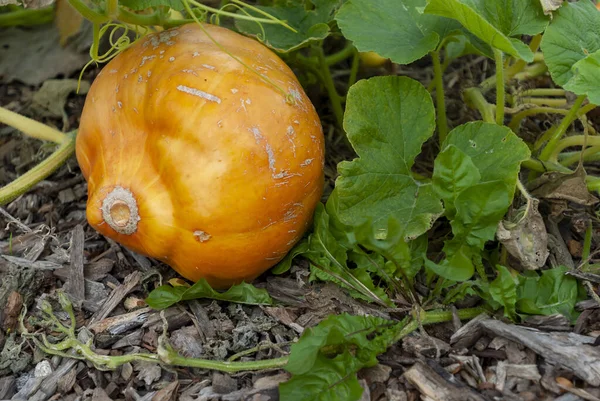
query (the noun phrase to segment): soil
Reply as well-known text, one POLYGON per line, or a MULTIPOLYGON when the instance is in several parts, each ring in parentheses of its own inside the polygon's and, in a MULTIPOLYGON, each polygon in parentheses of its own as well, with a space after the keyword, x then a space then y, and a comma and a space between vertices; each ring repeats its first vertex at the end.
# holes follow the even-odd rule
MULTIPOLYGON (((177 368, 145 362, 126 363, 113 370, 101 371, 87 361, 46 354, 33 340, 19 335, 19 314, 26 309, 25 328, 42 330, 53 339, 60 334, 35 325, 45 301, 50 302, 60 320, 68 324, 68 315, 62 311, 57 299, 57 289, 70 289, 74 260, 84 265, 85 297, 74 309, 79 338, 91 338, 96 354, 116 356, 140 352, 156 352, 163 329, 161 314, 148 308, 144 301, 150 290, 178 275, 168 266, 128 250, 98 234, 86 224, 85 212, 87 189, 74 156, 64 166, 22 196, 0 209, 0 274, 3 280, 0 289, 0 399, 65 400, 278 400, 277 385, 290 377, 282 370, 229 374, 194 368, 177 368)), ((455 322, 431 326, 414 333, 379 357, 380 365, 360 372, 360 381, 365 390, 363 400, 475 399, 490 400, 599 400, 600 386, 590 384, 555 359, 553 353, 479 327, 467 327, 469 335, 459 332, 464 323, 455 322), (427 394, 432 385, 437 395, 427 394)), ((304 329, 314 326, 330 314, 343 312, 401 318, 407 311, 390 311, 355 300, 333 284, 309 282, 309 267, 300 257, 289 272, 279 277, 266 273, 253 284, 267 290, 277 303, 275 307, 249 306, 201 299, 178 304, 164 311, 170 343, 183 356, 222 360, 254 348, 254 353, 239 356, 241 360, 258 360, 285 355, 304 329)), ((466 107, 461 97, 462 90, 494 74, 493 67, 487 58, 464 57, 450 65, 445 77, 451 127, 479 118, 478 113, 466 107)), ((5 185, 41 161, 52 150, 39 141, 25 137, 12 128, 0 125, 0 185, 5 185)), ((593 341, 584 348, 593 356, 600 330, 600 307, 591 299, 578 305, 582 315, 574 326, 559 316, 532 318, 521 324, 545 332, 580 335, 593 341)), ((31 108, 32 98, 40 86, 0 80, 0 105, 62 130, 66 124, 60 116, 40 115, 31 108)), ((559 226, 562 241, 574 261, 579 260, 583 238, 577 223, 582 217, 598 224, 593 209, 575 209, 569 203, 559 226)), ((428 85, 433 74, 429 59, 406 66, 389 65, 360 71, 359 78, 387 74, 406 75, 428 85)), ((328 135, 327 195, 333 186, 337 162, 354 158, 352 150, 335 135, 328 135)), ((327 100, 317 86, 306 88, 322 116, 325 134, 335 131, 327 100)), ((71 93, 65 105, 69 128, 77 128, 85 97, 71 93)), ((551 121, 549 115, 527 120, 524 132, 530 139, 539 136, 551 121)), ((429 143, 415 168, 431 172, 435 143, 429 143)), ((342 63, 337 66, 339 90, 343 92, 343 73, 349 66, 342 63)), ((83 78, 91 82, 100 68, 89 68, 83 78)), ((542 80, 526 84, 539 87, 549 84, 542 80)), ((78 73, 67 77, 77 79, 78 73)))

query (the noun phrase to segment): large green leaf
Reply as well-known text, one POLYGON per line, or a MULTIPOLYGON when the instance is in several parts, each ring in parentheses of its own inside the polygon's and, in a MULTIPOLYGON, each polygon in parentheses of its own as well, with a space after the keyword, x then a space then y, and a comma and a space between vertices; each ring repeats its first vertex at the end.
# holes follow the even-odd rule
POLYGON ((574 64, 572 69, 573 75, 571 79, 564 85, 565 89, 573 92, 578 95, 587 95, 590 102, 600 106, 600 50, 599 50, 574 64))
POLYGON ((511 204, 521 163, 529 157, 530 153, 527 145, 508 128, 494 124, 481 122, 472 122, 460 126, 451 131, 442 146, 443 150, 435 160, 433 179, 434 187, 445 202, 446 215, 451 221, 453 238, 445 242, 444 251, 446 257, 439 264, 429 260, 425 261, 426 267, 431 271, 447 279, 461 281, 469 279, 474 273, 473 257, 479 255, 486 242, 494 238, 498 223, 502 218, 511 204))
MULTIPOLYGON (((282 25, 268 24, 260 24, 256 22, 238 19, 235 23, 238 30, 246 34, 260 38, 264 44, 280 52, 289 52, 305 46, 311 42, 325 39, 330 33, 329 23, 333 20, 335 13, 344 0, 312 0, 310 1, 299 1, 285 5, 265 6, 255 6, 260 10, 284 21, 298 32, 294 32, 282 25), (311 3, 314 7, 308 7, 311 3)), ((244 9, 247 13, 253 16, 264 18, 264 16, 254 11, 244 9)))
POLYGON ((573 68, 577 62, 600 50, 600 17, 597 10, 590 0, 581 0, 573 3, 566 3, 555 12, 553 20, 544 33, 541 44, 541 49, 544 55, 544 60, 548 67, 553 80, 557 84, 563 86, 572 79, 575 73, 573 68))
POLYGON ((336 182, 339 206, 339 219, 346 224, 356 227, 370 220, 376 228, 385 228, 389 217, 393 216, 403 228, 405 238, 414 238, 427 231, 433 222, 443 212, 440 200, 430 183, 418 182, 411 174, 411 168, 425 141, 432 136, 435 125, 434 109, 431 97, 424 87, 416 81, 406 77, 386 76, 359 81, 348 92, 344 124, 349 139, 360 158, 350 161, 341 162, 337 167, 340 175, 336 182))
POLYGON ((225 292, 219 292, 215 290, 209 285, 205 279, 202 279, 190 287, 163 285, 152 291, 146 299, 147 304, 155 309, 163 309, 179 302, 194 299, 205 298, 255 305, 270 305, 273 301, 266 290, 257 288, 252 285, 247 283, 243 283, 233 286, 225 292))
POLYGON ((407 64, 421 58, 431 51, 436 49, 441 39, 457 31, 460 26, 454 20, 421 13, 427 0, 349 0, 340 9, 336 16, 337 23, 345 37, 353 41, 356 47, 361 51, 373 51, 400 64, 407 64))
POLYGON ((292 345, 289 361, 285 369, 293 375, 292 379, 280 386, 280 398, 286 401, 354 401, 360 399, 362 392, 356 374, 362 368, 376 365, 378 355, 386 351, 403 325, 375 317, 342 315, 331 315, 315 327, 306 329, 297 343, 292 345))
POLYGON ((548 17, 544 15, 542 8, 538 0, 430 0, 424 12, 436 15, 454 19, 461 23, 470 32, 491 46, 513 56, 524 59, 529 62, 533 61, 533 52, 517 37, 524 34, 533 35, 542 32, 548 23, 548 17))

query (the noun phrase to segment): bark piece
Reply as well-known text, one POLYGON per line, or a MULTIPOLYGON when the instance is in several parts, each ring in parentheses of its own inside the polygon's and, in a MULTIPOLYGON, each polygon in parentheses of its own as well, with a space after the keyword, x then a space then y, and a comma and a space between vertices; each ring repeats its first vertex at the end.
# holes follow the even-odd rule
POLYGON ((448 374, 444 377, 431 367, 421 361, 417 361, 410 369, 405 372, 403 376, 413 385, 419 390, 423 397, 435 401, 489 401, 487 398, 468 387, 455 382, 452 376, 448 374))
POLYGON ((84 260, 84 245, 85 237, 83 228, 81 225, 77 225, 72 232, 70 258, 69 277, 66 285, 65 283, 66 291, 75 303, 79 304, 85 300, 84 260))
POLYGON ((23 305, 23 298, 19 292, 13 290, 8 297, 6 305, 4 306, 3 315, 3 320, 2 327, 6 333, 14 331, 17 325, 18 319, 21 309, 23 305))
POLYGON ((488 319, 480 323, 485 330, 499 336, 504 337, 527 347, 550 362, 567 370, 594 386, 600 386, 600 348, 592 346, 596 338, 569 333, 547 333, 514 325, 510 325, 496 320, 488 319))
POLYGON ((473 319, 469 321, 459 329, 451 336, 450 343, 455 349, 469 348, 473 346, 479 339, 483 334, 482 328, 479 323, 483 320, 490 318, 487 314, 483 313, 473 319))
POLYGON ((137 286, 141 278, 141 273, 138 271, 134 271, 125 278, 123 284, 115 288, 103 306, 93 315, 88 323, 91 326, 107 317, 124 298, 130 292, 137 286))
MULTIPOLYGON (((89 280, 93 281, 97 281, 103 279, 112 269, 114 265, 114 261, 107 259, 101 259, 96 262, 89 263, 84 265, 84 277, 89 280)), ((59 268, 61 269, 53 270, 53 274, 63 280, 67 280, 69 278, 70 270, 69 268, 59 268)))

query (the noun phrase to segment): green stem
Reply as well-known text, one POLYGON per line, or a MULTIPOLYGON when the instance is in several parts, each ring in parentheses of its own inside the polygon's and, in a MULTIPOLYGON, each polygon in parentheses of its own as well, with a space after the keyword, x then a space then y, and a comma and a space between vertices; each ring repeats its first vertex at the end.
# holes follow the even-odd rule
POLYGON ((549 113, 559 114, 566 115, 568 112, 568 110, 559 108, 549 107, 531 107, 533 108, 526 109, 514 114, 508 126, 512 130, 516 133, 519 128, 523 119, 530 116, 538 114, 549 113))
MULTIPOLYGON (((397 342, 414 331, 419 328, 419 323, 422 325, 427 325, 441 323, 453 320, 453 311, 428 311, 426 312, 421 312, 420 318, 415 318, 402 329, 395 337, 393 343, 397 342)), ((460 309, 456 312, 460 320, 467 320, 472 319, 488 311, 483 308, 466 308, 464 309, 460 309)))
POLYGON ((358 72, 360 61, 359 53, 357 49, 355 47, 352 60, 350 72, 348 82, 348 88, 349 88, 356 83, 358 72))
MULTIPOLYGON (((513 66, 508 67, 505 73, 505 80, 508 81, 514 78, 517 74, 522 73, 527 66, 527 62, 521 59, 520 59, 512 65, 513 66)), ((496 80, 496 76, 491 76, 482 82, 479 86, 483 93, 485 93, 493 88, 495 84, 496 80)), ((542 36, 540 33, 532 38, 529 46, 532 52, 536 52, 541 42, 542 36)), ((543 55, 540 53, 534 53, 534 62, 539 62, 543 61, 543 55)))
POLYGON ((567 174, 573 173, 573 171, 568 168, 558 164, 547 162, 542 161, 530 158, 530 159, 523 161, 521 165, 523 167, 529 169, 538 173, 543 173, 555 171, 560 172, 567 174))
POLYGON ((552 96, 557 96, 562 97, 566 96, 567 92, 563 89, 551 88, 539 88, 535 89, 530 89, 522 91, 519 95, 520 97, 527 96, 541 97, 552 96))
POLYGON ((571 108, 568 113, 557 128, 553 133, 544 149, 542 151, 540 155, 540 160, 546 161, 552 155, 557 144, 568 128, 577 117, 578 112, 582 104, 587 96, 583 95, 578 97, 571 108))
MULTIPOLYGON (((581 160, 586 161, 597 161, 600 156, 600 145, 596 145, 590 147, 586 149, 569 155, 561 160, 560 164, 566 167, 577 163, 581 160)), ((588 140, 593 138, 595 139, 599 139, 599 137, 588 137, 588 140)))
POLYGON ((0 13, 0 27, 8 27, 21 25, 26 26, 40 25, 48 23, 52 21, 54 17, 54 6, 37 9, 20 9, 13 11, 4 13, 0 13))
POLYGON ((483 95, 480 89, 473 87, 465 90, 464 94, 464 98, 467 104, 471 107, 477 109, 480 113, 482 117, 483 121, 487 122, 494 123, 495 121, 493 113, 493 106, 489 104, 483 95))
POLYGON ((502 51, 494 48, 494 54, 496 69, 496 124, 500 125, 504 124, 505 92, 504 77, 503 55, 502 51))
POLYGON ((557 107, 561 107, 567 105, 567 101, 565 98, 559 99, 546 98, 530 97, 520 97, 519 99, 522 104, 532 104, 540 106, 557 107))
POLYGON ((101 24, 109 21, 110 19, 106 16, 88 7, 83 1, 79 0, 68 0, 69 4, 85 18, 95 24, 101 24))
POLYGON ((14 112, 0 106, 0 122, 13 127, 16 129, 29 136, 35 138, 42 140, 51 141, 59 144, 64 142, 68 138, 65 134, 57 130, 39 122, 14 112))
POLYGON ((106 3, 106 16, 112 20, 114 20, 118 18, 119 7, 118 0, 107 0, 106 3))
POLYGON ((341 102, 341 98, 337 91, 328 65, 327 64, 322 47, 314 47, 319 61, 320 76, 330 99, 332 107, 338 126, 343 130, 343 117, 344 111, 341 102))
POLYGON ((272 369, 282 368, 288 363, 289 357, 281 357, 277 358, 253 361, 217 361, 204 359, 184 357, 170 350, 167 350, 163 347, 159 347, 159 356, 162 361, 170 365, 212 370, 230 373, 236 373, 242 371, 252 371, 272 369))
POLYGON ((338 52, 334 53, 325 57, 325 63, 329 66, 336 64, 354 55, 355 53, 355 46, 349 42, 343 49, 338 52))
POLYGON ((437 116, 437 123, 439 138, 439 144, 443 143, 448 133, 448 128, 445 104, 443 77, 443 73, 441 64, 439 51, 431 51, 431 56, 433 61, 434 77, 436 92, 437 116))
POLYGON ((596 136, 592 136, 580 135, 575 135, 564 138, 557 143, 552 153, 547 160, 555 163, 557 162, 559 153, 563 150, 569 147, 576 146, 584 146, 584 143, 591 146, 595 147, 600 146, 600 137, 596 136))
POLYGON ((546 74, 548 70, 547 65, 543 63, 534 63, 534 64, 527 66, 524 71, 519 72, 512 77, 518 81, 522 81, 540 76, 546 74))
POLYGON ((4 187, 0 188, 0 205, 4 205, 24 193, 36 184, 50 175, 64 163, 73 153, 75 149, 75 144, 76 132, 74 131, 65 136, 66 138, 63 142, 49 157, 33 168, 4 187))

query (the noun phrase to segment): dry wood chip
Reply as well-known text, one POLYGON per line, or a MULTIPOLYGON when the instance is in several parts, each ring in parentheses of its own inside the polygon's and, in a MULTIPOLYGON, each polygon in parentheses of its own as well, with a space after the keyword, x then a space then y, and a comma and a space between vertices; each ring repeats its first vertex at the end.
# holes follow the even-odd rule
POLYGON ((222 394, 228 394, 233 392, 238 389, 238 381, 230 376, 226 374, 215 372, 212 378, 212 388, 215 393, 222 394))
POLYGON ((77 370, 74 366, 71 370, 59 379, 57 386, 58 391, 63 394, 70 392, 76 382, 77 370))
MULTIPOLYGON (((89 280, 93 281, 97 281, 103 279, 112 269, 114 265, 114 260, 104 258, 96 262, 90 263, 84 265, 84 277, 89 280)), ((69 279, 70 270, 67 266, 67 268, 61 268, 53 271, 53 274, 63 280, 69 279)))
POLYGON ((297 316, 291 314, 289 308, 281 307, 262 307, 266 314, 272 317, 279 322, 289 327, 295 331, 299 334, 302 334, 305 329, 294 321, 297 317, 297 316))
MULTIPOLYGON (((451 382, 441 375, 435 370, 421 361, 417 361, 411 368, 404 373, 403 377, 419 390, 423 397, 427 397, 434 401, 489 401, 483 395, 479 394, 470 388, 460 384, 451 382)), ((448 379, 452 380, 452 376, 448 375, 448 379)))
POLYGON ((7 376, 0 378, 0 398, 2 400, 11 398, 16 391, 16 378, 13 376, 7 376))
POLYGON ((173 399, 176 395, 177 390, 179 386, 179 381, 175 381, 170 383, 166 386, 160 390, 156 392, 156 394, 152 397, 151 401, 168 401, 173 399))
POLYGON ((25 258, 17 257, 6 255, 1 255, 4 259, 11 263, 23 268, 28 268, 36 270, 53 270, 57 269, 62 268, 62 265, 49 261, 37 261, 33 262, 30 260, 25 258))
POLYGON ((5 332, 10 332, 14 331, 17 325, 18 319, 21 309, 23 305, 23 298, 19 292, 13 290, 8 297, 7 302, 4 308, 3 312, 4 320, 2 326, 5 332))
POLYGON ((98 387, 96 388, 95 388, 92 394, 92 401, 112 401, 112 400, 105 391, 104 389, 98 387))
POLYGON ((12 399, 14 401, 46 401, 57 391, 59 380, 66 374, 76 365, 78 361, 74 359, 65 359, 61 366, 60 366, 51 374, 43 378, 31 377, 21 389, 12 399))
POLYGON ((143 331, 142 329, 139 329, 127 334, 112 345, 111 349, 117 349, 125 347, 134 346, 140 346, 142 341, 143 331))
POLYGON ((70 258, 69 277, 67 283, 65 283, 66 291, 71 297, 74 302, 78 304, 85 300, 84 262, 84 247, 85 235, 82 225, 77 225, 72 232, 70 252, 70 258))
POLYGON ((561 367, 573 373, 593 386, 600 386, 600 349, 591 345, 596 338, 568 333, 546 333, 514 325, 510 325, 496 320, 488 319, 480 323, 485 330, 519 343, 524 345, 537 353, 548 361, 561 367))
POLYGON ((483 332, 479 323, 484 320, 490 317, 487 314, 483 313, 473 319, 469 321, 455 332, 451 337, 450 342, 454 348, 458 349, 463 348, 469 348, 475 344, 483 334, 483 332))
POLYGON ((170 342, 174 349, 178 351, 179 354, 186 357, 201 358, 203 354, 202 340, 195 326, 187 326, 180 329, 173 331, 170 336, 170 342))
POLYGON ((200 335, 201 340, 204 342, 208 340, 212 339, 216 336, 216 332, 213 324, 210 319, 206 310, 197 300, 193 300, 189 302, 190 308, 194 316, 196 321, 194 323, 200 335))
POLYGON ((137 379, 143 381, 148 387, 154 382, 159 380, 161 376, 162 372, 161 368, 158 364, 144 361, 140 362, 134 362, 134 370, 138 372, 137 379))
POLYGON ((149 316, 153 313, 151 308, 144 308, 132 312, 100 320, 92 324, 88 324, 88 328, 95 333, 99 333, 106 332, 113 335, 122 334, 134 328, 141 326, 148 320, 149 316))
POLYGON ((141 273, 138 271, 134 271, 125 278, 123 284, 116 287, 98 312, 93 315, 87 325, 93 326, 96 323, 107 317, 112 311, 138 284, 141 278, 141 273))

